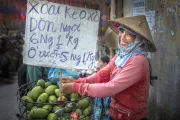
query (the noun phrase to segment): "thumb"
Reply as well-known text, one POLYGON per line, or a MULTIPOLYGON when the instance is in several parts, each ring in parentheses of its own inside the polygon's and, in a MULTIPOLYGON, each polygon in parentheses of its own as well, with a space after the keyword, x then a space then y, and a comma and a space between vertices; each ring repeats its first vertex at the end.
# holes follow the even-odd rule
POLYGON ((68 82, 68 78, 62 78, 62 83, 67 83, 68 82))
POLYGON ((64 77, 62 77, 62 80, 68 80, 70 78, 64 77))
POLYGON ((68 83, 68 81, 66 80, 62 80, 62 83, 68 83))

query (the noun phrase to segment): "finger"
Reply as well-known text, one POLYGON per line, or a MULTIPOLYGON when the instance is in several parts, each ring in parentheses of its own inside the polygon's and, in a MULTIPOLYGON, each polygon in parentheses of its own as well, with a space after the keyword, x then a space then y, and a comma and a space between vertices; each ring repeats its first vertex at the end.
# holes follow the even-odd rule
POLYGON ((62 80, 62 83, 68 83, 68 81, 66 80, 62 80))
POLYGON ((64 78, 66 79, 62 79, 62 83, 71 83, 75 81, 69 78, 64 78))
POLYGON ((68 80, 70 78, 64 77, 62 77, 62 80, 68 80))
POLYGON ((62 78, 62 83, 69 83, 69 78, 62 78))
POLYGON ((65 84, 62 83, 62 91, 64 94, 66 90, 64 89, 66 89, 65 84))
POLYGON ((70 79, 70 80, 67 81, 70 83, 74 82, 74 81, 70 79))

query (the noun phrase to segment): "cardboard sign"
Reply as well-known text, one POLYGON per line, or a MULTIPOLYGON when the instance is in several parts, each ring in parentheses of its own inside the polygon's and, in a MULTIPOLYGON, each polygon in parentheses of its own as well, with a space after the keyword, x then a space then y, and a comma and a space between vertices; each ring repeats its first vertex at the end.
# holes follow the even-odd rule
POLYGON ((24 55, 23 62, 30 65, 41 66, 62 68, 69 69, 93 69, 95 64, 95 57, 96 43, 98 34, 98 30, 100 17, 100 11, 96 10, 89 9, 76 7, 44 1, 40 1, 36 2, 28 1, 27 6, 27 12, 26 23, 24 55))

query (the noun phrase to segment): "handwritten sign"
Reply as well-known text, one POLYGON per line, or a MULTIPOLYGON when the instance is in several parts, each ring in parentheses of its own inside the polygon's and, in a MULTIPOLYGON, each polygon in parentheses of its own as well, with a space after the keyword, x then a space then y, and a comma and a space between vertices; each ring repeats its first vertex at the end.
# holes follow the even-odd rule
POLYGON ((95 57, 96 43, 98 34, 98 30, 100 17, 100 11, 96 10, 89 9, 76 7, 44 1, 34 2, 28 1, 27 6, 26 29, 25 36, 25 40, 24 55, 23 62, 26 64, 39 66, 54 67, 69 69, 93 69, 95 65, 95 57))

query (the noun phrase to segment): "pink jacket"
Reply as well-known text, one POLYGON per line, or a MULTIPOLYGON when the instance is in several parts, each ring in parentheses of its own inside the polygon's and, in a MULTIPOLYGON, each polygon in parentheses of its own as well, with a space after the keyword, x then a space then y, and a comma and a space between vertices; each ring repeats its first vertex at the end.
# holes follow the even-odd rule
POLYGON ((86 78, 81 78, 75 81, 73 85, 73 92, 77 92, 82 95, 87 95, 93 97, 104 97, 111 96, 111 101, 110 116, 115 120, 139 120, 145 117, 146 115, 146 108, 149 92, 149 86, 150 88, 149 81, 149 65, 148 61, 146 57, 142 55, 137 55, 129 60, 122 68, 117 68, 115 65, 115 61, 117 57, 117 56, 114 57, 107 66, 97 73, 90 76, 86 78))

